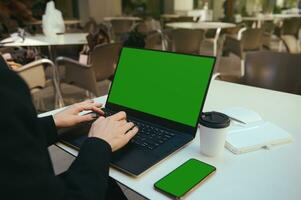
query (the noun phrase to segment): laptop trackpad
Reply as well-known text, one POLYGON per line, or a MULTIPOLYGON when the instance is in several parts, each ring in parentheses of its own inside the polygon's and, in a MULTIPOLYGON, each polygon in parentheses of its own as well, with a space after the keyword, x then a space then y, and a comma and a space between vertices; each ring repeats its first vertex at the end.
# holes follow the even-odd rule
POLYGON ((136 176, 138 175, 153 165, 158 161, 158 158, 150 153, 138 148, 134 148, 130 146, 127 146, 127 147, 116 152, 113 155, 112 163, 115 167, 127 172, 136 176))

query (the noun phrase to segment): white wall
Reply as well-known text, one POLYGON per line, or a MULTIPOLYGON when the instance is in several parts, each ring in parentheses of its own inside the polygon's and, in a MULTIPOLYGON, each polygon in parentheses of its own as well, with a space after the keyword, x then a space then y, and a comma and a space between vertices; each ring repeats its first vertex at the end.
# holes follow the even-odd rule
POLYGON ((224 11, 223 4, 225 0, 214 0, 213 3, 213 20, 219 20, 219 19, 224 17, 224 11))
POLYGON ((193 10, 193 0, 174 0, 174 10, 177 11, 186 11, 193 10))
POLYGON ((276 3, 277 6, 282 7, 284 6, 284 0, 277 0, 276 3))
POLYGON ((80 17, 83 22, 87 21, 88 17, 92 17, 98 22, 102 21, 104 17, 117 16, 122 14, 122 9, 121 0, 79 0, 79 3, 80 17))

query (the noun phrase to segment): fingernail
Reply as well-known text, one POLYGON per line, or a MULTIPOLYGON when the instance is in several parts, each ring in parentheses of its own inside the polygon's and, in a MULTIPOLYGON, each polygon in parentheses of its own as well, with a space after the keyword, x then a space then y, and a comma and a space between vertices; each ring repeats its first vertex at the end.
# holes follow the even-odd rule
POLYGON ((98 118, 100 116, 96 113, 91 113, 91 117, 94 118, 98 118))

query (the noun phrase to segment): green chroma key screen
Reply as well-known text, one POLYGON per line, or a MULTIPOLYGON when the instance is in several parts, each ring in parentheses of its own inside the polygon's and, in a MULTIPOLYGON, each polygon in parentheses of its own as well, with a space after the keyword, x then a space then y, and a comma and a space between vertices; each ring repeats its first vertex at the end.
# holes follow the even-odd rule
POLYGON ((128 48, 123 48, 120 56, 118 65, 110 93, 108 102, 166 119, 181 123, 192 127, 196 126, 200 109, 205 99, 206 91, 214 64, 214 58, 180 54, 142 49, 128 48))
POLYGON ((195 159, 190 159, 170 173, 155 183, 154 187, 169 194, 175 197, 181 197, 185 195, 185 194, 196 186, 212 173, 216 171, 215 167, 195 159))

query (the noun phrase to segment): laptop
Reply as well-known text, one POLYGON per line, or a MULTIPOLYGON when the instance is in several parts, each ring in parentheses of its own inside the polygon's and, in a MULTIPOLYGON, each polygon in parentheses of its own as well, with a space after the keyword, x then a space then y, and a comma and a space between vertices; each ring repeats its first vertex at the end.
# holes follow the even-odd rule
MULTIPOLYGON (((113 153, 111 164, 114 167, 124 172, 133 176, 139 176, 156 164, 173 153, 180 149, 194 139, 197 130, 198 120, 204 104, 215 62, 215 58, 210 56, 190 55, 171 52, 152 50, 123 47, 120 53, 119 59, 115 73, 107 99, 104 110, 107 116, 123 111, 127 112, 127 120, 135 123, 139 128, 138 134, 123 148, 113 153)), ((62 134, 61 141, 75 148, 79 148, 87 136, 90 124, 83 124, 78 127, 71 130, 73 134, 62 134)))

